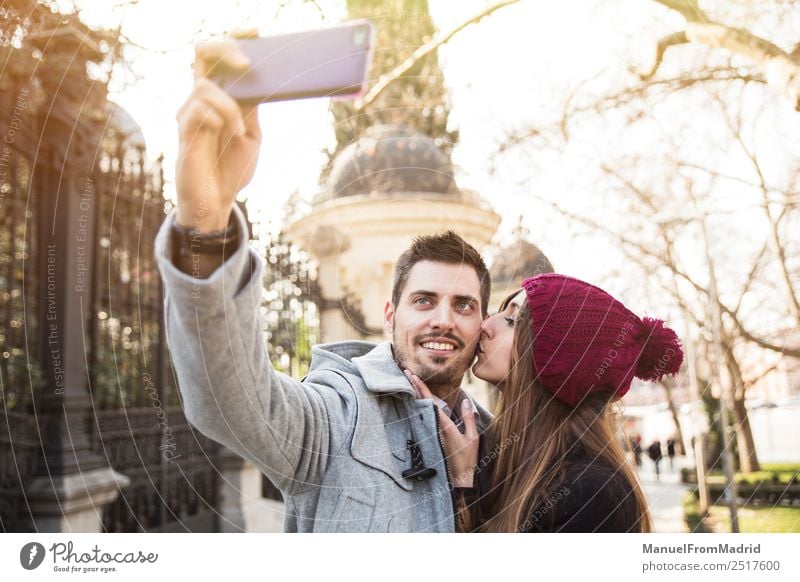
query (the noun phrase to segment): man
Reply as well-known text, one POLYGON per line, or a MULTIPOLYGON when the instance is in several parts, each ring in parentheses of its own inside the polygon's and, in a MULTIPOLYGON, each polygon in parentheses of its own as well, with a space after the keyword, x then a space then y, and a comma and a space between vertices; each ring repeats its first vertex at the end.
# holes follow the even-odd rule
POLYGON ((385 307, 384 321, 393 341, 377 345, 356 341, 314 347, 309 375, 301 382, 274 371, 267 356, 258 311, 262 290, 264 261, 246 243, 244 217, 234 202, 235 194, 252 178, 261 135, 254 107, 241 107, 206 77, 211 62, 239 69, 247 66, 246 58, 226 43, 199 47, 196 67, 198 78, 194 91, 179 112, 180 150, 176 179, 178 204, 157 234, 156 254, 166 291, 167 335, 188 420, 202 432, 255 463, 285 495, 285 531, 455 531, 451 490, 460 480, 449 473, 438 431, 437 405, 430 399, 419 400, 403 372, 406 368, 427 382, 439 405, 471 433, 485 430, 490 416, 459 389, 462 377, 473 358, 489 296, 489 274, 477 251, 453 233, 419 238, 397 261, 392 299, 385 307))
POLYGON ((660 463, 663 457, 662 451, 661 444, 659 440, 654 440, 648 448, 648 455, 653 463, 656 476, 656 480, 660 480, 660 463))
POLYGON ((670 437, 667 441, 667 455, 669 459, 669 466, 671 471, 674 470, 674 461, 676 454, 676 442, 674 437, 670 437))

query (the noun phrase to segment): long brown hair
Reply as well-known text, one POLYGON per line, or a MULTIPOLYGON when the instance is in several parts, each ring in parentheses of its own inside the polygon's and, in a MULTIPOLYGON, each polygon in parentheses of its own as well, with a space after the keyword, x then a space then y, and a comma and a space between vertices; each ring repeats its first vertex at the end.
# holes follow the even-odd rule
POLYGON ((509 375, 504 384, 494 419, 488 430, 489 442, 495 444, 496 459, 489 467, 490 489, 483 500, 469 511, 460 511, 460 524, 463 531, 510 532, 520 531, 535 508, 542 506, 553 494, 571 451, 577 446, 591 458, 604 463, 623 476, 635 497, 637 513, 636 532, 651 532, 652 524, 646 500, 635 473, 616 438, 613 422, 614 412, 609 397, 601 394, 592 394, 573 407, 563 403, 537 383, 532 353, 533 335, 528 307, 524 304, 518 313, 509 375))

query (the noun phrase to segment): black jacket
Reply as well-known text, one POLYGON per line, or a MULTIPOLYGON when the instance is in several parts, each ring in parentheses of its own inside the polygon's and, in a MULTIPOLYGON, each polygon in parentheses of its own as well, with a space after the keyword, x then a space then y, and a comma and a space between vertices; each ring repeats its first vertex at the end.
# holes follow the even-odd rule
MULTIPOLYGON (((568 457, 563 473, 556 481, 549 494, 539 507, 530 508, 527 518, 518 530, 523 533, 542 532, 560 532, 583 533, 597 532, 610 533, 637 532, 637 508, 633 489, 621 472, 615 470, 607 464, 580 451, 576 451, 568 457)), ((484 495, 490 488, 487 477, 489 473, 488 468, 477 473, 476 488, 468 490, 456 490, 456 495, 485 519, 489 515, 484 495)))

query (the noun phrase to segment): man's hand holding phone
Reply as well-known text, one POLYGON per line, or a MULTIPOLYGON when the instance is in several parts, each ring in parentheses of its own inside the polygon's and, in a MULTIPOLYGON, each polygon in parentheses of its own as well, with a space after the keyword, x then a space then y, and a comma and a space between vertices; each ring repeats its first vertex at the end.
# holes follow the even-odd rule
POLYGON ((236 195, 253 178, 262 136, 257 115, 257 104, 246 105, 237 102, 208 77, 220 70, 236 72, 247 70, 251 63, 233 40, 197 45, 194 66, 195 84, 192 92, 177 114, 180 141, 176 174, 178 205, 176 220, 183 227, 194 228, 203 233, 224 229, 227 225, 236 195))
POLYGON ((375 38, 374 27, 367 20, 353 20, 331 28, 259 38, 253 33, 237 33, 231 41, 207 43, 196 46, 194 90, 177 114, 180 142, 176 176, 178 201, 177 223, 181 226, 205 233, 226 229, 236 194, 253 178, 261 139, 256 107, 262 102, 318 97, 353 98, 364 91, 375 38))

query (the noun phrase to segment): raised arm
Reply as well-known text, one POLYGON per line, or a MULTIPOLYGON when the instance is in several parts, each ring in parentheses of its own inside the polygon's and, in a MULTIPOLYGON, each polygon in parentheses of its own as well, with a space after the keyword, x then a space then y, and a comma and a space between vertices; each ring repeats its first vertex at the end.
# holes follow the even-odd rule
POLYGON ((264 261, 247 244, 244 217, 234 203, 236 193, 252 179, 261 137, 255 108, 242 108, 205 76, 213 64, 237 67, 246 66, 246 59, 229 43, 219 43, 198 48, 197 83, 178 115, 180 150, 177 171, 178 207, 168 215, 156 238, 156 256, 165 287, 166 333, 187 419, 203 433, 256 463, 285 493, 297 492, 322 480, 330 447, 331 415, 338 419, 335 391, 318 391, 273 370, 266 352, 266 343, 258 310, 262 294, 264 261), (175 264, 174 222, 202 233, 225 229, 231 214, 241 235, 227 259, 191 256, 175 264))

